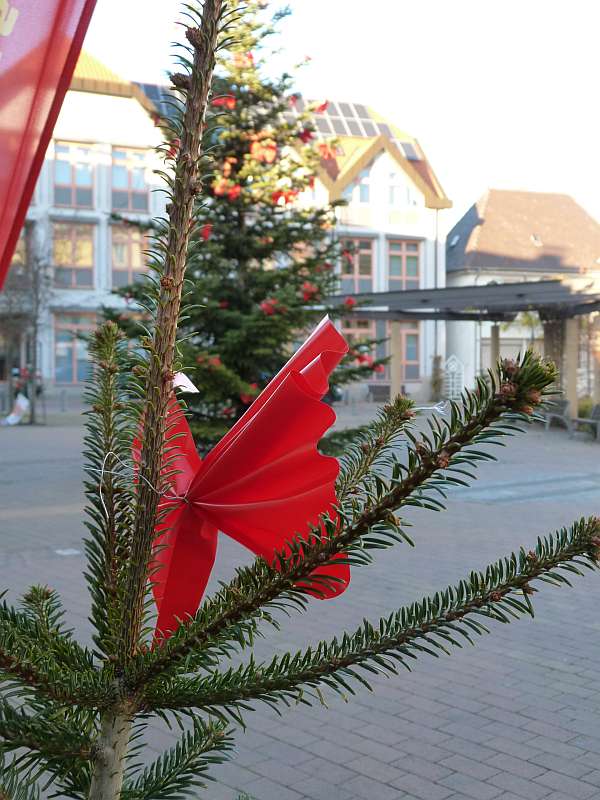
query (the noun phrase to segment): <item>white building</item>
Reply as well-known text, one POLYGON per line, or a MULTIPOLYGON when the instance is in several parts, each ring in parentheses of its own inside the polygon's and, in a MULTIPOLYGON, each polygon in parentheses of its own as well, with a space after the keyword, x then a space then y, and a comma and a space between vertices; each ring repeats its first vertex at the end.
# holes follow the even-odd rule
MULTIPOLYGON (((335 144, 323 149, 322 168, 315 186, 315 202, 345 198, 349 204, 338 211, 338 235, 354 245, 355 257, 341 259, 341 289, 342 293, 401 291, 406 289, 443 287, 445 283, 445 251, 440 212, 451 205, 416 139, 403 132, 365 106, 357 103, 329 102, 326 109, 316 115, 315 123, 321 140, 325 144, 335 136, 335 144)), ((444 323, 409 321, 400 324, 398 347, 394 356, 400 371, 400 382, 410 396, 429 400, 434 355, 445 354, 444 323)), ((344 333, 349 337, 390 338, 390 325, 383 320, 373 321, 361 317, 357 311, 355 319, 343 323, 344 333)), ((390 373, 389 368, 371 384, 377 398, 389 395, 390 373)), ((378 357, 389 354, 388 342, 379 345, 378 357)))
MULTIPOLYGON (((38 255, 52 265, 48 302, 41 321, 41 334, 38 346, 38 361, 44 382, 77 389, 86 377, 88 370, 86 346, 77 334, 93 329, 102 306, 123 303, 111 293, 113 288, 129 284, 143 268, 143 240, 138 230, 110 220, 112 212, 122 212, 129 218, 147 221, 164 209, 164 194, 154 191, 161 183, 152 171, 162 165, 154 149, 163 139, 153 120, 154 106, 137 86, 121 79, 92 57, 82 53, 70 88, 66 95, 26 218, 30 234, 27 238, 38 255)), ((18 361, 13 367, 29 364, 28 344, 24 336, 18 361)), ((0 361, 0 380, 6 380, 9 365, 0 361)))
MULTIPOLYGON (((490 189, 465 213, 448 234, 446 244, 447 285, 452 287, 560 279, 580 288, 591 284, 600 285, 600 225, 569 196, 560 194, 490 189)), ((457 356, 464 369, 464 384, 474 386, 475 377, 491 366, 491 322, 453 321, 446 324, 447 338, 447 356, 457 356)), ((514 322, 501 324, 499 331, 499 352, 502 357, 513 357, 532 345, 542 353, 544 348, 544 328, 534 313, 519 314, 514 322)), ((581 393, 590 393, 590 387, 586 388, 583 374, 591 360, 591 342, 582 336, 579 351, 581 393)), ((586 330, 586 317, 578 325, 582 331, 586 330)))
MULTIPOLYGON (((129 218, 147 221, 164 210, 164 194, 151 191, 162 184, 151 170, 163 166, 153 150, 162 140, 153 120, 165 90, 158 86, 126 82, 92 57, 83 52, 61 111, 27 217, 37 247, 50 263, 53 285, 44 317, 38 358, 44 380, 51 385, 78 389, 88 371, 86 348, 78 334, 94 327, 100 307, 124 302, 110 293, 113 289, 131 283, 143 268, 143 241, 138 229, 111 220, 112 212, 121 212, 129 218)), ((345 197, 349 205, 339 210, 338 234, 354 246, 355 255, 343 258, 340 268, 343 293, 444 287, 446 269, 439 213, 451 205, 416 140, 391 125, 363 105, 332 102, 314 118, 321 144, 332 143, 322 149, 321 169, 312 194, 316 203, 345 197)), ((401 324, 396 348, 402 384, 411 396, 428 397, 434 355, 444 355, 444 323, 410 321, 401 324)), ((387 338, 390 328, 385 321, 372 322, 357 316, 343 327, 348 337, 387 338)), ((373 386, 381 397, 389 392, 389 371, 374 376, 373 386)), ((24 366, 29 360, 26 340, 16 366, 24 366)), ((8 365, 0 360, 0 381, 5 380, 8 365)), ((387 353, 387 344, 381 344, 378 357, 387 353)))

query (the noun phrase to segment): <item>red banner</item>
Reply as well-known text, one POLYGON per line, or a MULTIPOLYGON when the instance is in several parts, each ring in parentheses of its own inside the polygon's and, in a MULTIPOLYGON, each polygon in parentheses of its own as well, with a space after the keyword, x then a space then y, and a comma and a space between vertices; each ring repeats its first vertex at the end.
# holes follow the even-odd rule
POLYGON ((62 103, 71 79, 96 0, 0 0, 0 290, 4 281, 62 103))

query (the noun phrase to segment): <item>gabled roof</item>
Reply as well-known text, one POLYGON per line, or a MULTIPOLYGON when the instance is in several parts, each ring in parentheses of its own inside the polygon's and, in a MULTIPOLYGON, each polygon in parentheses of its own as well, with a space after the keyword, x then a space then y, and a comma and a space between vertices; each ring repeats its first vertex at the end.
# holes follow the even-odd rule
POLYGON ((116 96, 129 97, 136 99, 150 113, 155 113, 155 109, 153 104, 137 84, 128 81, 111 70, 95 57, 85 51, 81 51, 70 86, 71 90, 116 96))
POLYGON ((600 269, 600 225, 568 195, 560 194, 490 189, 471 207, 448 234, 446 242, 446 259, 447 271, 482 269, 492 271, 528 271, 547 274, 578 273, 600 269))
MULTIPOLYGON (((417 140, 368 107, 359 103, 329 101, 325 109, 315 113, 315 125, 318 137, 324 140, 335 138, 340 144, 336 156, 322 163, 323 173, 330 179, 323 181, 335 199, 339 196, 358 173, 351 167, 359 160, 362 165, 359 170, 364 168, 373 156, 385 148, 423 193, 427 206, 431 208, 447 208, 452 206, 417 140), (366 161, 357 151, 372 153, 366 161)), ((299 97, 288 113, 293 118, 307 108, 306 101, 299 97)))

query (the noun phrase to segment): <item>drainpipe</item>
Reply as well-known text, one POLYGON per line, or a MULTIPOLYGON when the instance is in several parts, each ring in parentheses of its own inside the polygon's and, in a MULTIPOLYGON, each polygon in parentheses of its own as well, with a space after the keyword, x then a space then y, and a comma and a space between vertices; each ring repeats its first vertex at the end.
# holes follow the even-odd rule
MULTIPOLYGON (((435 235, 434 258, 434 288, 438 289, 438 258, 439 236, 439 209, 435 208, 435 235)), ((438 354, 438 321, 436 317, 434 321, 434 358, 437 358, 438 354)))

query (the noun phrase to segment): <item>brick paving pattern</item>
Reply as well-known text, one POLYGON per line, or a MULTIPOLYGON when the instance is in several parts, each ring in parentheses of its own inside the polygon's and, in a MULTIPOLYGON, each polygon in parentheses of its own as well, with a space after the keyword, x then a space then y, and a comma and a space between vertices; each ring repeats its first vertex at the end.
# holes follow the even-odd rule
MULTIPOLYGON (((258 800, 583 800, 600 798, 600 689, 597 670, 600 663, 600 577, 591 575, 576 581, 573 589, 544 588, 536 598, 536 619, 519 621, 507 626, 491 623, 492 633, 448 657, 422 657, 408 673, 373 679, 374 694, 359 687, 348 703, 337 697, 328 697, 329 708, 281 708, 281 717, 263 706, 247 716, 248 731, 238 733, 236 760, 215 770, 216 784, 199 796, 217 800, 236 800, 241 789, 258 800)), ((485 464, 474 488, 454 492, 444 515, 422 511, 409 514, 417 547, 400 546, 380 554, 371 568, 354 569, 351 588, 339 600, 313 604, 308 614, 289 618, 277 635, 269 633, 257 649, 259 656, 305 645, 345 629, 352 631, 363 617, 374 619, 407 602, 454 581, 519 546, 582 515, 600 511, 600 447, 582 437, 572 440, 562 431, 543 432, 538 428, 508 444, 498 465, 485 464)), ((0 430, 0 514, 2 583, 13 599, 32 582, 45 582, 57 588, 64 598, 70 623, 89 639, 87 594, 82 576, 81 428, 73 425, 0 430)), ((222 537, 214 580, 228 578, 236 564, 249 561, 247 553, 226 537, 222 537)), ((149 732, 146 755, 149 759, 171 743, 169 733, 157 722, 149 732)), ((346 422, 360 421, 360 408, 341 410, 346 422)))

